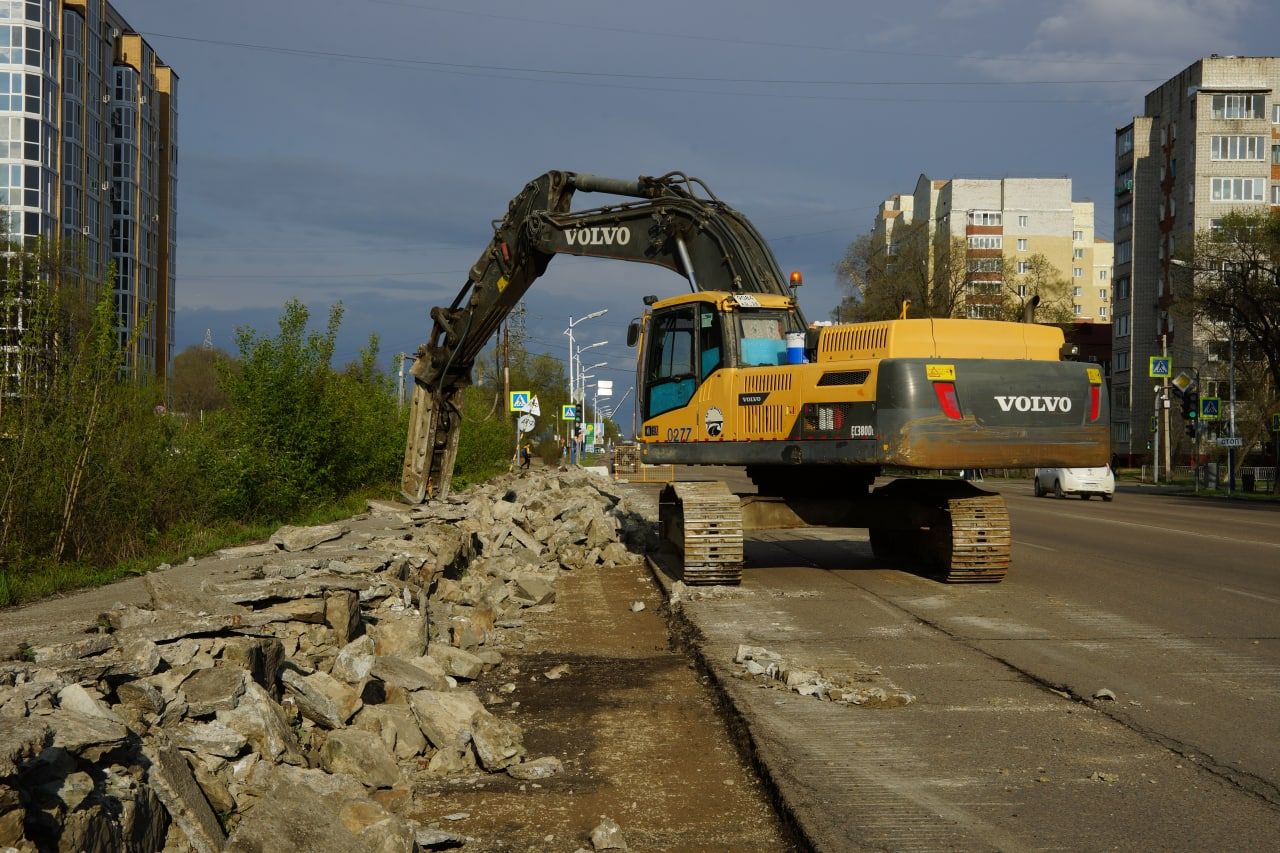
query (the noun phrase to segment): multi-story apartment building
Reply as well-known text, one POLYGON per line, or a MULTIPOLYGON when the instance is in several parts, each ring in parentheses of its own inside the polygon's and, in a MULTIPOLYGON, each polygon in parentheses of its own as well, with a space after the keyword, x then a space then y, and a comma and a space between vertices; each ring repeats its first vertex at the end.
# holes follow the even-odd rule
MULTIPOLYGON (((115 266, 113 287, 119 337, 131 374, 166 381, 172 356, 175 298, 177 123, 177 75, 106 0, 0 0, 0 195, 10 239, 29 241, 41 238, 77 260, 77 274, 85 279, 87 295, 95 297, 115 266)), ((12 322, 21 323, 21 312, 11 312, 12 322)))
MULTIPOLYGON (((1005 266, 1016 276, 1029 274, 1033 257, 1042 254, 1071 289, 1073 313, 1078 322, 1110 322, 1111 307, 1110 290, 1111 244, 1095 238, 1093 202, 1073 202, 1070 178, 1025 178, 933 180, 922 173, 912 194, 897 194, 880 204, 872 234, 874 242, 889 258, 897 255, 904 239, 927 240, 926 264, 935 266, 958 238, 966 243, 967 292, 960 313, 977 318, 992 316, 995 307, 986 295, 1004 286, 1005 266)), ((1009 281, 1010 287, 1026 287, 1009 281)))
MULTIPOLYGON (((1263 211, 1280 203, 1280 57, 1215 57, 1199 60, 1145 96, 1144 113, 1115 132, 1115 241, 1112 403, 1112 439, 1114 452, 1123 456, 1148 456, 1152 442, 1151 417, 1156 411, 1158 381, 1149 377, 1149 357, 1168 352, 1177 370, 1199 371, 1202 381, 1211 391, 1227 372, 1206 339, 1214 333, 1193 323, 1178 298, 1188 287, 1187 269, 1171 262, 1191 246, 1195 233, 1206 229, 1230 210, 1263 211)), ((1171 434, 1176 440, 1182 433, 1174 419, 1171 434)))

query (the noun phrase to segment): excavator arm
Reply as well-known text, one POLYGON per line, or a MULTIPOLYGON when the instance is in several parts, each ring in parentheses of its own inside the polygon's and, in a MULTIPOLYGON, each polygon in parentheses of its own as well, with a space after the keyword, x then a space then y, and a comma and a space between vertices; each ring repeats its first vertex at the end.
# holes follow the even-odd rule
POLYGON ((656 264, 687 278, 692 289, 787 295, 787 283, 763 238, 743 216, 719 200, 700 180, 677 173, 631 180, 606 178, 582 173, 551 171, 533 180, 511 201, 506 216, 494 226, 494 235, 451 305, 431 309, 433 327, 428 342, 419 348, 412 369, 414 392, 402 477, 402 495, 412 503, 447 495, 455 461, 461 421, 461 394, 468 384, 475 359, 501 323, 557 253, 656 264), (638 200, 575 212, 568 210, 575 192, 600 192, 638 200))

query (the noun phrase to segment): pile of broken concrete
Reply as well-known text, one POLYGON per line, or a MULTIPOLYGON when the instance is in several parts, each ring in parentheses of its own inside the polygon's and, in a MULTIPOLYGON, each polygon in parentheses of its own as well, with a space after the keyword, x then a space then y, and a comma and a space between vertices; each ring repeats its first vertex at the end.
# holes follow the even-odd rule
POLYGON ((240 561, 239 579, 185 592, 159 572, 147 576, 150 607, 118 605, 101 616, 95 631, 71 642, 43 645, 34 637, 20 659, 0 663, 0 848, 84 850, 417 850, 460 846, 466 839, 407 818, 415 776, 505 772, 522 779, 540 779, 559 771, 558 759, 526 756, 521 727, 489 696, 482 698, 469 683, 502 661, 502 649, 529 614, 552 606, 558 573, 632 563, 652 539, 651 526, 599 477, 577 473, 537 472, 490 483, 420 508, 370 501, 374 532, 353 533, 347 524, 281 529, 266 544, 219 551, 219 561, 240 561))

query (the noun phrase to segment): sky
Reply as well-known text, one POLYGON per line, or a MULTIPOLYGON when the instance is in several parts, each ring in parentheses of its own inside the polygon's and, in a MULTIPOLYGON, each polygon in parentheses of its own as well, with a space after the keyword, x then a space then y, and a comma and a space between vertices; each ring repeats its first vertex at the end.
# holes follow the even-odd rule
MULTIPOLYGON (((345 313, 335 361, 350 361, 376 332, 388 370, 397 352, 413 352, 430 331, 429 308, 452 301, 513 196, 532 178, 552 168, 630 178, 678 170, 705 180, 718 196, 745 214, 769 241, 783 271, 802 271, 801 307, 810 319, 825 319, 840 297, 833 267, 852 239, 870 230, 880 201, 913 188, 917 178, 1069 176, 1077 199, 1095 201, 1099 235, 1110 236, 1114 130, 1141 112, 1143 95, 1203 55, 1279 53, 1280 5, 1267 0, 943 0, 905 4, 843 0, 650 0, 642 5, 595 0, 112 0, 180 77, 176 351, 212 338, 214 345, 233 352, 237 326, 271 334, 286 300, 299 298, 321 322, 339 300, 345 313)), ((668 271, 640 265, 566 257, 556 259, 525 297, 530 349, 566 356, 568 320, 606 307, 608 314, 576 327, 578 343, 608 342, 591 353, 620 396, 633 381, 634 352, 625 346, 625 325, 642 311, 641 296, 685 293, 688 284, 668 271)), ((580 194, 577 207, 601 205, 605 197, 580 194)))

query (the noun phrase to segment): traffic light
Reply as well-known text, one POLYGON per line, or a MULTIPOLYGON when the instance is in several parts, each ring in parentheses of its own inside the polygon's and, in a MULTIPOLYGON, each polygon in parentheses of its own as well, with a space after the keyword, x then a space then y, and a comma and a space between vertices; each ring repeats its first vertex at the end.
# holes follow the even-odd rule
POLYGON ((1181 406, 1181 410, 1183 418, 1194 423, 1199 418, 1200 410, 1200 400, 1198 392, 1192 391, 1187 393, 1182 397, 1181 406))
POLYGON ((1195 438, 1197 431, 1197 421, 1192 421, 1185 426, 1186 435, 1191 438, 1195 438))

